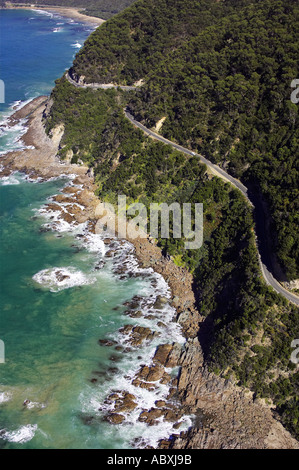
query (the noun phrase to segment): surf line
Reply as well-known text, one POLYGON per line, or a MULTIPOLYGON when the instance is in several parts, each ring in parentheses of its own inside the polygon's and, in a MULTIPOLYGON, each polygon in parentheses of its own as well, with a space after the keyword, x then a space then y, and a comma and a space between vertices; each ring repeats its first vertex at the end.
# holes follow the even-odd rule
POLYGON ((5 362, 5 346, 4 341, 0 339, 0 364, 6 363, 5 362))

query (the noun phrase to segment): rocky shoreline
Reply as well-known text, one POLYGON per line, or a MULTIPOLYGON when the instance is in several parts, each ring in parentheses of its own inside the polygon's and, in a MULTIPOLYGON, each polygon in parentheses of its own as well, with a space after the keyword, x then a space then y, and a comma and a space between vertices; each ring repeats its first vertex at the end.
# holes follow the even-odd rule
MULTIPOLYGON (((186 432, 174 434, 167 440, 160 442, 159 447, 180 449, 229 448, 299 448, 299 443, 285 430, 272 409, 261 400, 256 400, 251 393, 208 371, 204 361, 198 337, 198 331, 203 320, 197 308, 193 290, 193 279, 191 274, 164 257, 153 239, 128 239, 134 246, 135 254, 142 268, 151 268, 165 279, 171 290, 170 304, 175 308, 175 319, 180 325, 186 341, 184 345, 163 343, 157 348, 151 364, 143 365, 134 379, 136 387, 151 389, 158 381, 169 385, 169 395, 167 400, 158 402, 151 409, 145 410, 139 415, 139 420, 153 426, 160 418, 173 422, 178 429, 182 415, 194 415, 193 427, 186 432), (177 378, 172 379, 166 369, 178 366, 180 371, 177 378)), ((22 139, 26 148, 20 151, 10 152, 1 158, 0 176, 7 176, 16 171, 24 172, 31 178, 45 180, 62 175, 74 175, 73 185, 68 186, 48 204, 47 211, 60 212, 60 218, 68 223, 88 223, 90 232, 96 231, 96 208, 99 202, 94 193, 95 187, 92 175, 85 166, 61 162, 57 156, 60 141, 64 131, 63 126, 57 127, 49 138, 45 133, 42 121, 47 109, 51 104, 47 97, 38 97, 15 113, 9 120, 9 125, 13 126, 23 119, 27 120, 28 130, 22 139)), ((110 422, 118 424, 123 421, 123 412, 135 409, 136 403, 132 394, 123 389, 108 396, 106 405, 114 411, 106 416, 110 422)), ((125 336, 128 346, 137 346, 152 339, 155 333, 149 329, 128 324, 119 332, 125 336)), ((138 316, 140 299, 133 299, 128 306, 128 315, 133 318, 138 316)), ((107 237, 104 243, 109 246, 110 256, 113 256, 113 242, 107 237)), ((117 348, 122 346, 110 344, 117 348)), ((108 340, 102 339, 103 344, 108 340)))

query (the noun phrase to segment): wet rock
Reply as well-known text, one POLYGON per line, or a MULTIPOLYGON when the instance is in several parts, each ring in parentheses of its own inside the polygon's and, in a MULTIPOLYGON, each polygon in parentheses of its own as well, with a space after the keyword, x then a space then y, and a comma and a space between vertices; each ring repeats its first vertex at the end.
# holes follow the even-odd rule
POLYGON ((150 382, 154 382, 159 380, 162 378, 165 371, 164 372, 164 367, 158 364, 155 365, 150 367, 146 379, 146 381, 150 382))
POLYGON ((155 334, 156 333, 152 332, 150 328, 139 326, 137 326, 132 328, 130 337, 129 341, 131 345, 136 347, 137 346, 141 345, 145 340, 152 340, 155 334))
POLYGON ((129 311, 124 312, 124 314, 130 316, 132 318, 138 318, 142 317, 142 312, 140 310, 136 311, 132 310, 134 311, 129 310, 129 311))
POLYGON ((110 238, 104 238, 103 241, 105 245, 109 245, 114 241, 110 238))
POLYGON ((113 249, 109 250, 109 251, 105 253, 105 257, 113 257, 115 255, 116 251, 117 250, 112 250, 113 249))
POLYGON ((75 217, 74 217, 70 214, 67 212, 62 212, 60 216, 63 220, 70 224, 74 223, 76 221, 75 217))
POLYGON ((177 421, 179 413, 175 412, 174 410, 168 409, 166 410, 165 410, 163 414, 164 416, 164 420, 166 421, 173 422, 177 421))
POLYGON ((136 388, 137 387, 151 391, 155 390, 157 388, 154 384, 146 382, 143 381, 138 378, 135 378, 132 382, 132 386, 133 384, 136 388))
POLYGON ((62 282, 67 279, 70 279, 70 276, 68 275, 63 274, 61 271, 57 271, 55 274, 56 278, 59 282, 62 282))
POLYGON ((116 400, 120 398, 120 395, 117 393, 113 393, 109 395, 106 400, 109 403, 111 403, 116 400))
POLYGON ((107 421, 111 423, 112 424, 121 424, 125 419, 125 417, 123 415, 115 413, 111 413, 105 417, 105 421, 107 421))
POLYGON ((62 189, 63 194, 64 193, 69 194, 75 194, 81 192, 81 189, 78 188, 74 186, 68 186, 62 189))
POLYGON ((117 344, 117 342, 113 340, 107 339, 101 339, 98 341, 100 345, 107 346, 112 346, 116 344, 117 344))
POLYGON ((149 314, 151 315, 146 315, 145 318, 149 320, 153 320, 157 318, 155 315, 149 314))
POLYGON ((153 306, 154 308, 158 310, 162 310, 165 305, 166 304, 168 303, 168 299, 167 298, 162 296, 158 296, 153 306))
POLYGON ((55 201, 59 203, 74 203, 75 199, 76 198, 73 198, 66 196, 62 194, 59 194, 52 197, 53 201, 55 201))
POLYGON ((157 422, 156 420, 161 417, 163 413, 162 410, 153 408, 154 409, 152 409, 148 411, 144 411, 140 414, 138 419, 140 422, 144 422, 151 426, 157 424, 157 422))
POLYGON ((179 429, 181 427, 182 423, 183 422, 178 422, 173 425, 174 429, 179 429))
POLYGON ((120 327, 119 332, 124 335, 128 335, 132 330, 133 329, 133 325, 123 325, 125 326, 121 328, 120 327))
POLYGON ((169 355, 173 348, 173 345, 169 344, 165 344, 160 346, 159 346, 156 351, 154 356, 153 361, 156 364, 160 364, 165 366, 167 362, 169 355))
POLYGON ((167 384, 171 381, 171 377, 170 374, 169 374, 165 372, 162 377, 160 381, 161 384, 167 384))
POLYGON ((115 409, 116 413, 123 412, 127 413, 132 411, 137 407, 137 403, 135 401, 136 399, 134 395, 129 393, 125 393, 123 397, 115 401, 115 409))
POLYGON ((114 375, 119 372, 119 369, 116 367, 109 367, 107 371, 108 375, 110 374, 114 375))
POLYGON ((170 447, 170 441, 168 440, 161 440, 160 439, 158 448, 161 449, 169 449, 170 447))
POLYGON ((166 402, 163 400, 157 400, 155 403, 156 407, 158 408, 162 408, 166 406, 166 402))

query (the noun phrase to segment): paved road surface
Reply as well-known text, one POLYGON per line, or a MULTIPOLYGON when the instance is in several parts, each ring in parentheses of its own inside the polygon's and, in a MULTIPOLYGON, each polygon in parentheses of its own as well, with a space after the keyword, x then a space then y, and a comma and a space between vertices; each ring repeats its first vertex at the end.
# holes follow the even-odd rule
POLYGON ((70 77, 69 73, 68 71, 65 75, 66 79, 74 86, 78 88, 83 88, 102 89, 108 89, 115 88, 115 89, 119 88, 125 91, 135 90, 138 86, 127 86, 111 84, 100 84, 96 83, 86 84, 79 84, 74 80, 70 77))

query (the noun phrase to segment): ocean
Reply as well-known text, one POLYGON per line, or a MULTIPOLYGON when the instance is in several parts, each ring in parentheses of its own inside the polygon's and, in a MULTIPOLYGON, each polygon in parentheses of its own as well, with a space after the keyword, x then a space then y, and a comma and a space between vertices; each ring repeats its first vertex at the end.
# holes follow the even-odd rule
MULTIPOLYGON (((169 384, 157 381, 151 389, 138 387, 131 384, 141 366, 150 364, 157 347, 160 343, 185 342, 179 327, 173 320, 175 311, 169 302, 171 293, 164 279, 150 268, 140 268, 130 244, 124 240, 112 239, 106 245, 102 236, 90 232, 86 223, 75 225, 57 220, 56 215, 45 211, 45 205, 66 186, 75 185, 71 176, 51 179, 47 181, 31 180, 24 174, 15 173, 0 180, 0 339, 5 344, 5 362, 0 364, 0 449, 116 449, 151 446, 156 447, 159 439, 167 438, 174 430, 174 422, 158 418, 152 426, 138 419, 141 412, 152 408, 157 400, 165 400, 169 392, 169 384), (120 424, 113 424, 105 418, 114 410, 114 402, 107 398, 112 394, 122 397, 125 392, 134 398, 134 407, 122 413, 124 418, 120 424), (138 345, 128 344, 128 336, 122 333, 123 325, 140 326, 156 331, 154 339, 138 345), (128 317, 129 302, 137 315, 128 317)), ((55 82, 71 64, 75 54, 83 44, 93 28, 58 15, 35 10, 0 10, 1 37, 0 58, 0 78, 5 84, 5 103, 0 105, 0 157, 9 150, 22 148, 21 136, 26 130, 26 122, 12 128, 6 127, 7 117, 35 97, 50 94, 55 82)), ((191 422, 189 417, 182 417, 180 430, 188 429, 191 422)), ((177 370, 168 369, 169 376, 176 377, 177 370)))

